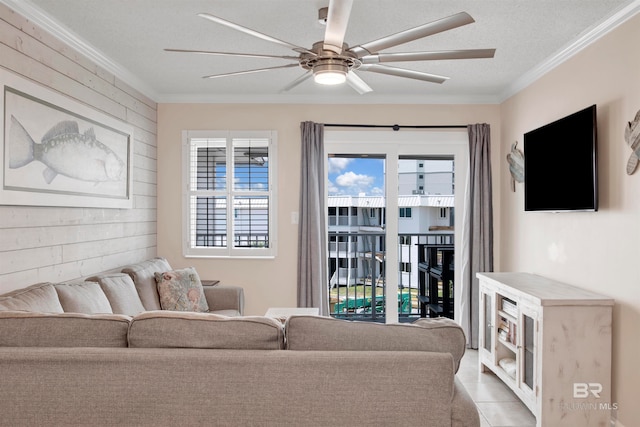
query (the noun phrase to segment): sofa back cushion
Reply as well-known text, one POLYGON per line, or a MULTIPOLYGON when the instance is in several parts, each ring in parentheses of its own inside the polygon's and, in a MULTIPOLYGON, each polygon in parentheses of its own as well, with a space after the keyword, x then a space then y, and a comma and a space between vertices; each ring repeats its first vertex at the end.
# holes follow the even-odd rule
POLYGON ((123 273, 113 273, 111 274, 104 274, 92 277, 86 280, 98 282, 102 290, 106 296, 110 304, 114 314, 122 314, 132 316, 145 311, 134 284, 130 276, 123 273))
POLYGON ((57 292, 60 303, 66 313, 84 313, 86 314, 113 313, 111 306, 105 294, 99 284, 95 282, 87 282, 77 283, 66 283, 56 284, 55 288, 57 292))
POLYGON ((173 270, 166 259, 158 257, 128 266, 122 269, 122 273, 128 274, 132 278, 141 301, 146 310, 160 310, 161 308, 155 277, 156 272, 164 272, 173 270))
POLYGON ((62 313, 64 310, 60 303, 57 293, 52 283, 40 283, 25 288, 16 290, 0 296, 0 311, 22 311, 48 313, 62 313))
POLYGON ((227 317, 208 313, 165 311, 149 311, 138 315, 133 318, 129 331, 129 347, 164 348, 195 348, 218 349, 262 350, 276 350, 284 348, 284 333, 282 323, 270 318, 262 317, 227 317))
POLYGON ((5 347, 127 347, 127 335, 130 317, 110 314, 94 315, 75 313, 64 313, 52 314, 4 311, 0 313, 0 346, 5 347))
POLYGON ((337 351, 351 350, 382 351, 421 351, 451 353, 454 359, 456 373, 459 366, 460 360, 465 351, 466 341, 464 333, 458 324, 448 318, 428 319, 420 319, 410 324, 384 324, 365 322, 341 320, 328 317, 312 316, 290 316, 285 323, 287 350, 314 350, 337 351))

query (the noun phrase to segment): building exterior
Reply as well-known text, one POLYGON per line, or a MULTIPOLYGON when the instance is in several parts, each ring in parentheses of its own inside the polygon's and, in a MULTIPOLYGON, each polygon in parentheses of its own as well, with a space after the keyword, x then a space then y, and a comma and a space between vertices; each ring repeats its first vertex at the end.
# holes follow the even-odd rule
MULTIPOLYGON (((399 231, 398 242, 400 246, 398 272, 400 288, 418 288, 418 239, 428 234, 438 234, 449 235, 453 234, 454 215, 453 160, 447 159, 437 160, 401 160, 399 164, 399 196, 398 201, 399 231)), ((358 285, 359 284, 383 286, 384 282, 384 271, 386 200, 385 196, 370 196, 362 193, 357 196, 339 195, 328 197, 329 264, 329 287, 358 285)))

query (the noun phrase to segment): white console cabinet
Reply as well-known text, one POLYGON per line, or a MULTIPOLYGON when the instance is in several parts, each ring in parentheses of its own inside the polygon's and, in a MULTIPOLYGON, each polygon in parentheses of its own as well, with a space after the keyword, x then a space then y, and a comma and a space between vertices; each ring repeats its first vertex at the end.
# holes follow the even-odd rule
POLYGON ((612 411, 617 407, 611 401, 611 353, 613 300, 605 296, 529 273, 478 273, 480 298, 479 351, 479 365, 482 372, 490 370, 511 388, 536 417, 537 426, 609 426, 612 411))

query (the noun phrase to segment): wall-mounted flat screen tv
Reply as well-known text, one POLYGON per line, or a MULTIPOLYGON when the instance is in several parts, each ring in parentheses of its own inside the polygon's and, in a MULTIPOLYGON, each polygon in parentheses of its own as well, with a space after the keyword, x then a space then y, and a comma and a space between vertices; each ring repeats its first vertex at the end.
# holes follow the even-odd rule
POLYGON ((597 162, 597 139, 596 104, 582 110, 524 134, 524 166, 525 170, 524 187, 525 211, 545 211, 556 212, 579 211, 598 211, 597 162))

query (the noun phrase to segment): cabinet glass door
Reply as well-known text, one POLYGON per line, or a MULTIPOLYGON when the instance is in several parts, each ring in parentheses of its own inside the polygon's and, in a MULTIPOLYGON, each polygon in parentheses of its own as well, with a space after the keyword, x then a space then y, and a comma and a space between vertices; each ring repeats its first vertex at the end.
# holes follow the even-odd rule
POLYGON ((535 339, 536 325, 536 319, 535 312, 531 312, 523 307, 521 311, 521 328, 522 334, 520 343, 521 347, 521 363, 520 384, 522 389, 534 392, 536 383, 535 378, 536 337, 535 339))
POLYGON ((493 309, 491 306, 491 296, 485 294, 484 297, 484 341, 483 346, 486 351, 491 352, 491 343, 493 330, 493 326, 491 322, 491 318, 493 315, 493 309))
POLYGON ((492 353, 493 329, 493 309, 492 296, 487 293, 482 293, 483 305, 483 317, 484 341, 482 344, 483 347, 487 352, 492 353))

